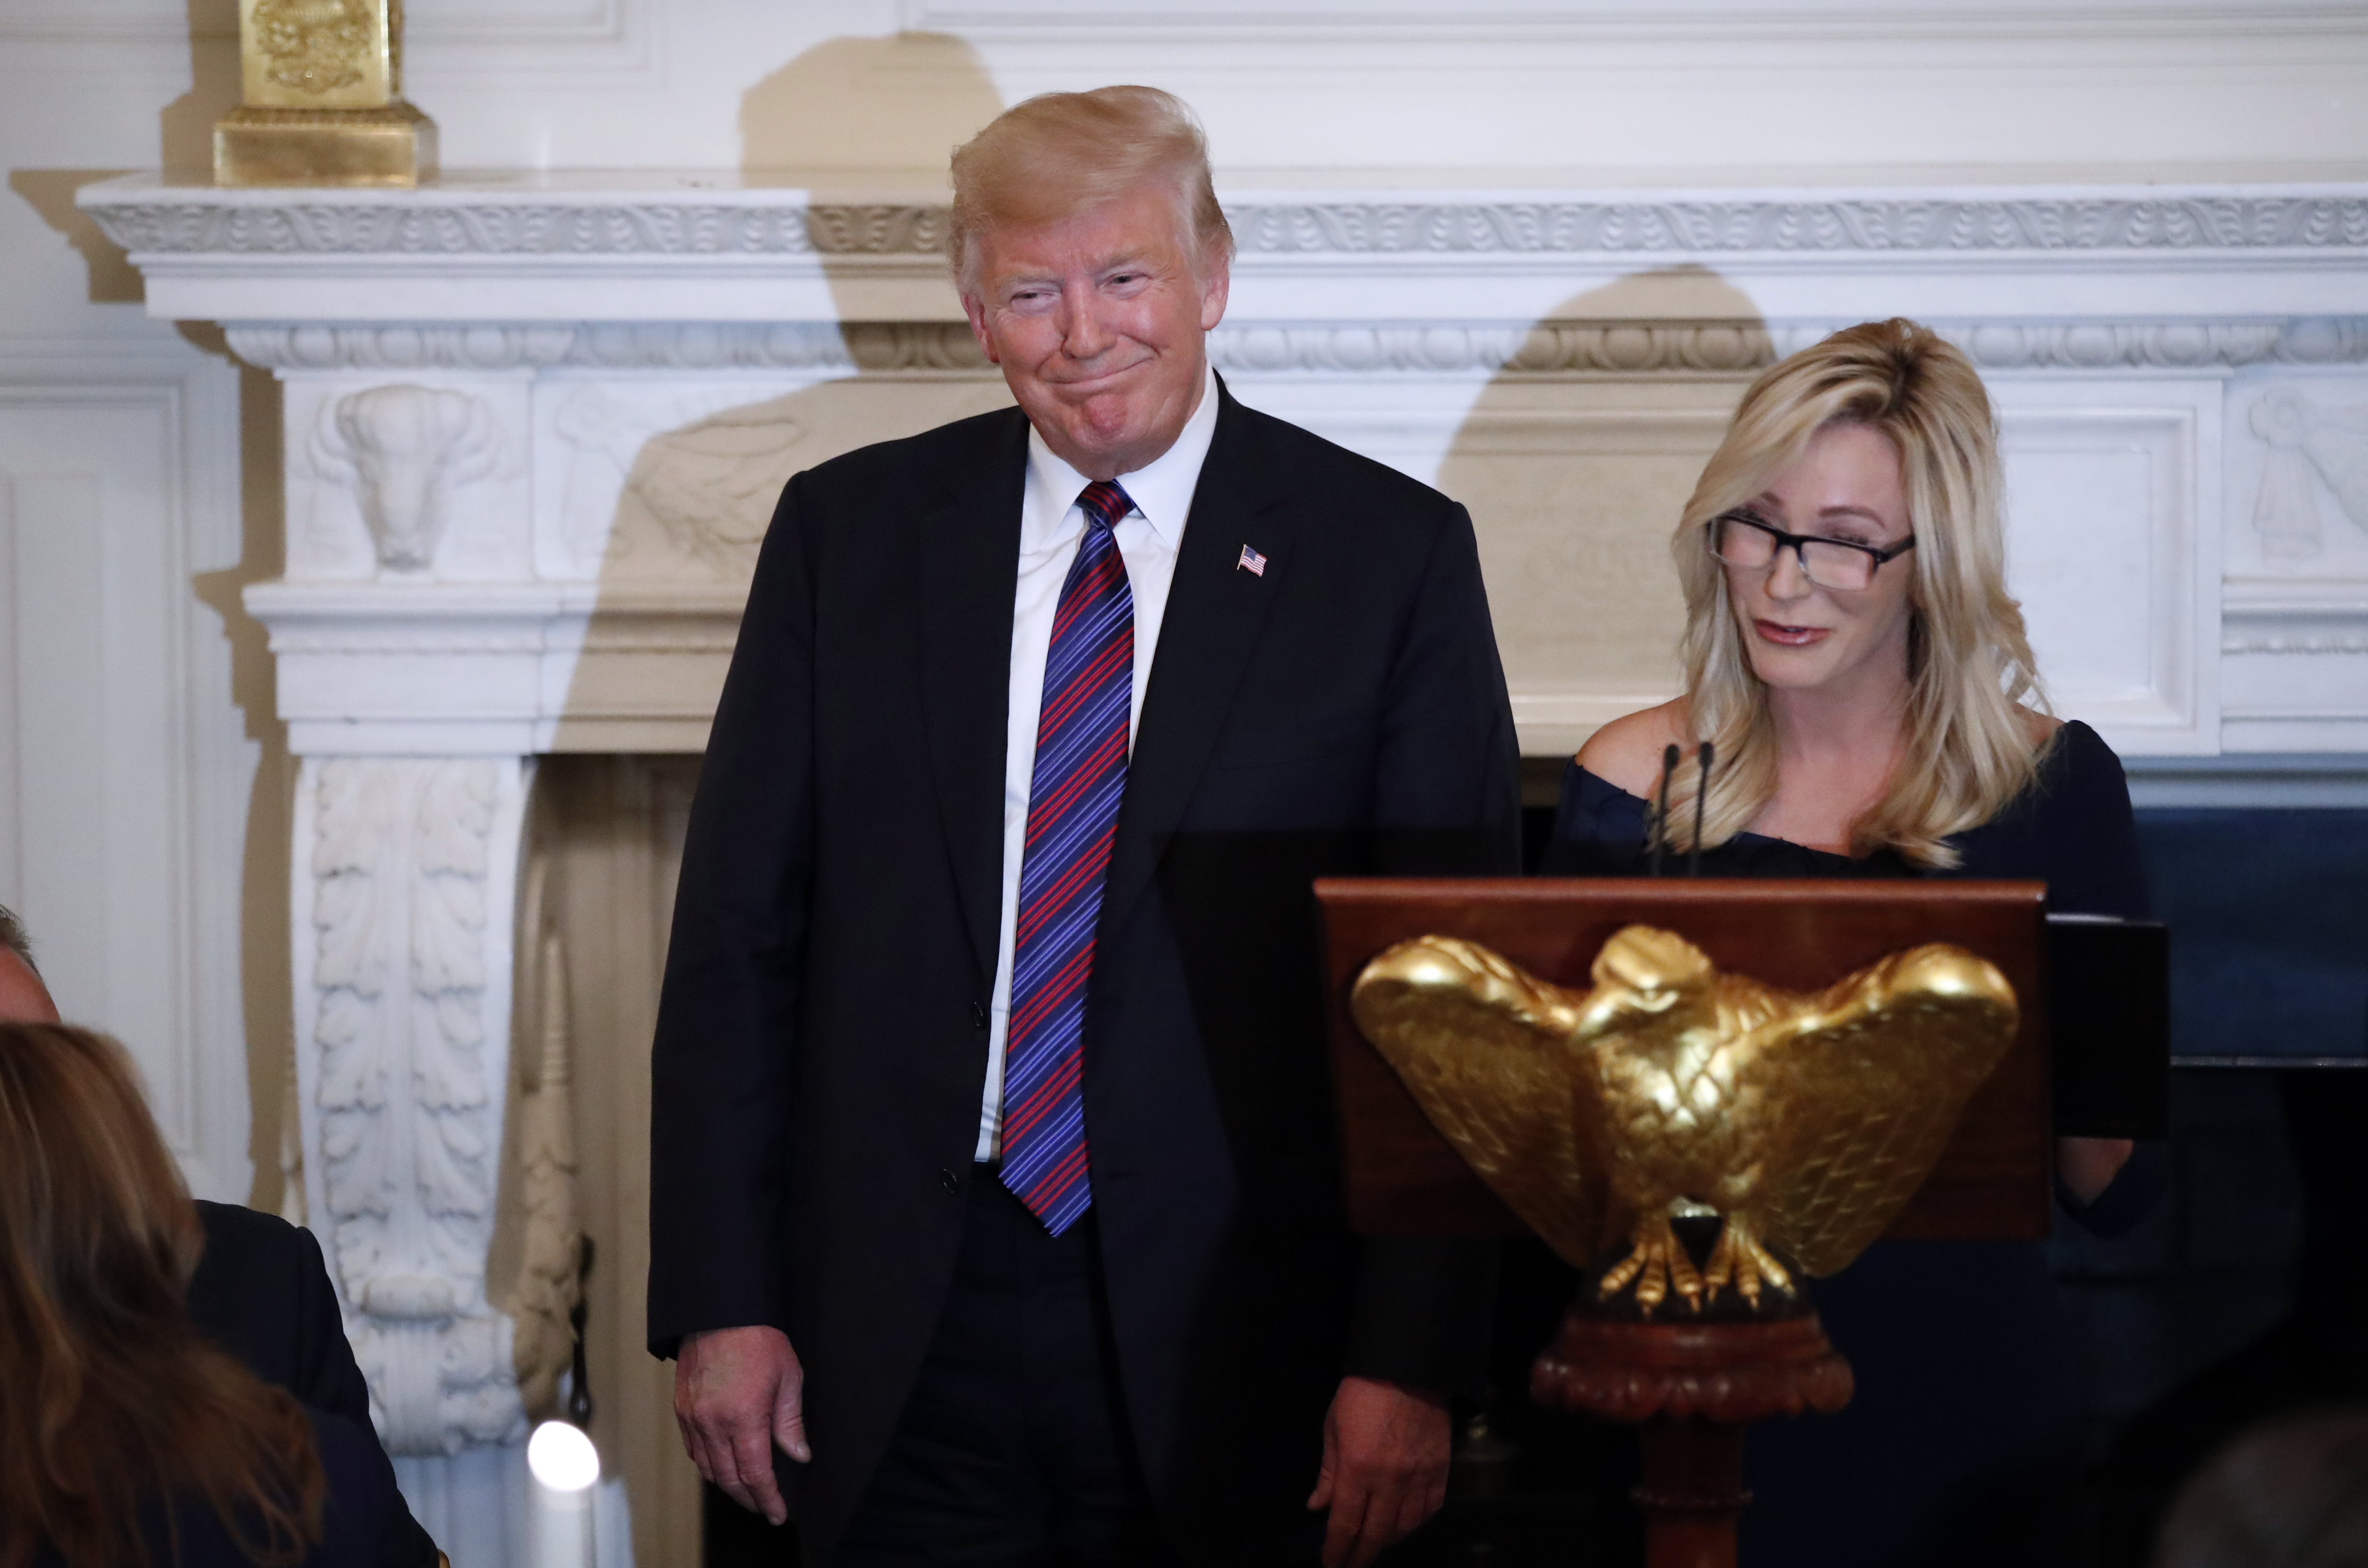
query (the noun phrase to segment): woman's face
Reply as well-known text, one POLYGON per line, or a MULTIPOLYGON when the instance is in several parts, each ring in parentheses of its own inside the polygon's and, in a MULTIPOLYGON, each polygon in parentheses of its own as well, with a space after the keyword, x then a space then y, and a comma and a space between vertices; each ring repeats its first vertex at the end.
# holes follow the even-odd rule
MULTIPOLYGON (((1772 688, 1816 691, 1873 680, 1879 686, 1905 678, 1914 573, 1912 554, 1904 554, 1878 567, 1867 586, 1848 591, 1821 587, 1804 574, 1798 551, 1780 548, 1768 563, 1755 568, 1724 564, 1731 598, 1756 676, 1772 688)), ((1910 530, 1897 451, 1886 434, 1865 425, 1836 424, 1819 430, 1801 457, 1776 475, 1764 493, 1739 509, 1786 533, 1886 548, 1907 539, 1910 530)))

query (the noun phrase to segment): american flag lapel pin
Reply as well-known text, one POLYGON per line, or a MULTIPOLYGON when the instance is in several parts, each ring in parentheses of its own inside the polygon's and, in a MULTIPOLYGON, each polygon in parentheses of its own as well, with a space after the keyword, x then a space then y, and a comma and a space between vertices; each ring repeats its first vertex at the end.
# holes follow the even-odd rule
POLYGON ((1267 557, 1246 543, 1242 548, 1237 563, 1237 570, 1245 570, 1261 578, 1267 564, 1267 557))

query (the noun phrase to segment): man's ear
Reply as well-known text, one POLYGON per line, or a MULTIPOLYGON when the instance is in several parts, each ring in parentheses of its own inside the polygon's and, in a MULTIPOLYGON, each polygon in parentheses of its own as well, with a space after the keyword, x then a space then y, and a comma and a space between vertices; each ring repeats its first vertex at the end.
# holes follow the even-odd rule
POLYGON ((1205 256, 1201 279, 1202 296, 1200 324, 1203 332, 1213 330, 1222 321, 1229 298, 1230 257, 1220 250, 1205 256))
POLYGON ((999 356, 987 324, 985 305, 983 301, 968 290, 963 290, 960 297, 969 324, 987 361, 992 364, 1000 364, 999 356))

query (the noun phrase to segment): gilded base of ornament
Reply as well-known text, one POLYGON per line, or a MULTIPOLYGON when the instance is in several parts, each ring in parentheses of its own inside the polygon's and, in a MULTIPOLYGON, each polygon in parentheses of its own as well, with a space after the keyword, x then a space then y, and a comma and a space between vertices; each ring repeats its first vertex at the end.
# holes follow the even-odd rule
POLYGON ((219 186, 296 186, 411 187, 438 173, 437 131, 433 120, 404 100, 381 108, 348 110, 237 108, 217 124, 214 134, 214 181, 219 186))

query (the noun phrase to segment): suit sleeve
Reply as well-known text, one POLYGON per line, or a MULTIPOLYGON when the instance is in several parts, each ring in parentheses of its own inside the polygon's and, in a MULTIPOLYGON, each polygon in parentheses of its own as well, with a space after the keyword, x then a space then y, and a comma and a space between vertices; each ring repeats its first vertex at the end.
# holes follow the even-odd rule
POLYGON ((780 1270, 784 1137, 789 1117, 813 868, 814 564, 803 474, 787 486, 762 548, 689 817, 653 1051, 648 1347, 668 1357, 691 1331, 765 1324, 787 1328, 780 1270))
POLYGON ((368 1385, 352 1354, 318 1242, 308 1229, 291 1228, 297 1245, 293 1273, 298 1334, 296 1380, 291 1390, 302 1403, 341 1417, 368 1431, 371 1425, 368 1385))
MULTIPOLYGON (((1458 506, 1436 540, 1415 598, 1391 676, 1375 783, 1378 869, 1398 875, 1518 875, 1520 866, 1518 744, 1469 516, 1458 506)), ((1347 1371, 1449 1393, 1476 1395, 1484 1390, 1499 1248, 1492 1238, 1369 1238, 1363 1244, 1348 1345, 1347 1371)))

